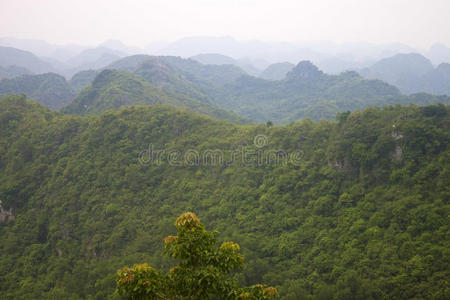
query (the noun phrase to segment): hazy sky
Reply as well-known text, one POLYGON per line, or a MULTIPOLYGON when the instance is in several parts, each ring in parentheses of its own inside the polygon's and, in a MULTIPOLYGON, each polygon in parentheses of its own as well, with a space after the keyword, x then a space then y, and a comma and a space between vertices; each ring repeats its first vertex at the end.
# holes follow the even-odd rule
POLYGON ((349 41, 365 41, 379 43, 398 41, 417 47, 428 47, 435 42, 440 42, 450 46, 450 0, 272 0, 103 0, 0 0, 0 36, 43 39, 53 43, 97 44, 107 39, 119 39, 127 44, 143 46, 153 41, 163 40, 169 41, 188 36, 232 36, 238 39, 257 39, 271 41, 329 40, 338 42, 349 41))

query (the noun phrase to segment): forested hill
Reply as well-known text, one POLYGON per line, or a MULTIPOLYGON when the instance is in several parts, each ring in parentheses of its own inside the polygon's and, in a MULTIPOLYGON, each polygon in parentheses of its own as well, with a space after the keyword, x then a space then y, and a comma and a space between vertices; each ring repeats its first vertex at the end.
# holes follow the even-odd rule
POLYGON ((232 240, 239 243, 246 258, 245 268, 237 280, 247 285, 258 282, 277 286, 282 299, 448 299, 450 271, 449 223, 450 169, 450 107, 445 105, 372 108, 339 115, 337 121, 300 121, 287 126, 237 125, 165 106, 130 107, 97 115, 79 116, 53 112, 34 102, 27 102, 22 96, 10 96, 0 101, 0 198, 2 202, 0 224, 0 287, 2 299, 114 299, 114 274, 121 266, 142 262, 164 269, 172 264, 161 256, 162 238, 172 233, 172 220, 183 211, 194 211, 210 229, 218 229, 220 240, 232 240), (222 162, 208 150, 217 150, 214 155, 224 154, 222 162))
POLYGON ((237 66, 229 65, 204 65, 191 59, 184 59, 179 57, 167 56, 134 55, 117 61, 108 66, 108 68, 121 70, 131 72, 141 76, 147 80, 155 84, 162 85, 164 82, 166 87, 179 90, 181 86, 185 91, 194 89, 197 93, 202 95, 201 99, 205 95, 212 95, 214 91, 223 86, 239 80, 246 73, 237 66), (187 85, 191 88, 186 89, 187 85))
POLYGON ((206 99, 200 100, 196 98, 189 97, 186 93, 179 94, 169 89, 163 89, 145 80, 141 77, 124 71, 112 70, 106 69, 97 75, 90 85, 83 89, 75 99, 69 104, 60 110, 65 113, 78 114, 100 113, 109 109, 116 109, 124 106, 162 104, 170 105, 182 109, 188 109, 218 118, 236 122, 243 122, 244 119, 233 113, 220 108, 212 102, 206 99))

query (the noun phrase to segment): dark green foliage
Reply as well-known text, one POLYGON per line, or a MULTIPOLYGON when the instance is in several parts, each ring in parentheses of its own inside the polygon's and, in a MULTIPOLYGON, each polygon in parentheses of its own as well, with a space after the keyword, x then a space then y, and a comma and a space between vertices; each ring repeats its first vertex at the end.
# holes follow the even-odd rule
POLYGON ((4 79, 0 81, 0 95, 13 94, 25 94, 26 96, 35 100, 51 109, 57 110, 70 102, 75 97, 75 93, 67 82, 64 77, 54 73, 45 73, 47 74, 33 75, 24 75, 10 79, 4 79))
POLYGON ((242 274, 232 274, 241 285, 252 285, 258 282, 277 286, 281 299, 449 299, 449 220, 450 178, 450 109, 448 105, 372 108, 339 115, 338 121, 300 121, 286 126, 238 125, 161 105, 131 107, 84 117, 53 112, 20 96, 10 96, 0 100, 0 198, 3 212, 10 211, 13 217, 0 223, 0 289, 2 299, 115 299, 113 273, 123 266, 145 261, 166 273, 175 262, 162 256, 162 238, 174 233, 171 225, 175 217, 185 211, 195 211, 206 225, 219 231, 221 240, 232 240, 239 244, 246 261, 242 274), (140 160, 149 148, 150 143, 155 150, 172 149, 185 153, 191 149, 203 153, 209 149, 220 149, 225 152, 246 147, 253 151, 282 150, 299 155, 297 160, 281 164, 258 164, 256 159, 251 163, 238 160, 228 164, 172 164, 162 155, 161 163, 140 160), (257 135, 267 137, 268 144, 254 143, 257 135))

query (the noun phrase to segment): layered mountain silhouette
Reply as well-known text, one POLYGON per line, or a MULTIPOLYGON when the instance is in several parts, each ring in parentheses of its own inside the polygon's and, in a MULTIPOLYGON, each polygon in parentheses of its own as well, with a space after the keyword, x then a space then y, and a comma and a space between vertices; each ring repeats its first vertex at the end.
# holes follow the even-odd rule
POLYGON ((409 54, 400 54, 378 61, 370 67, 359 71, 362 76, 369 78, 375 78, 385 81, 398 87, 403 92, 408 94, 420 92, 424 92, 436 94, 445 94, 450 95, 450 71, 447 63, 442 63, 435 68, 429 59, 417 53, 411 53, 409 54))
POLYGON ((304 117, 309 117, 313 119, 334 118, 337 112, 349 110, 362 109, 368 106, 391 104, 407 104, 411 103, 424 104, 439 102, 448 103, 448 97, 437 97, 423 93, 409 97, 404 95, 394 86, 376 79, 366 79, 354 71, 345 72, 339 75, 327 75, 309 61, 302 61, 293 68, 280 80, 267 80, 248 75, 240 68, 230 64, 220 65, 204 65, 192 59, 184 59, 179 57, 163 56, 136 55, 121 59, 107 66, 108 69, 115 69, 131 73, 144 81, 152 84, 171 94, 183 95, 209 105, 213 104, 224 109, 235 112, 245 118, 257 122, 265 122, 269 120, 278 123, 286 123, 304 117))
POLYGON ((88 86, 95 78, 98 75, 99 71, 97 70, 85 70, 79 72, 72 76, 72 77, 69 82, 73 89, 77 92, 79 92, 88 86))
POLYGON ((269 65, 259 76, 260 78, 268 80, 280 80, 285 78, 286 76, 295 66, 294 64, 287 62, 283 62, 281 63, 277 63, 269 65))
POLYGON ((46 74, 32 75, 24 75, 10 79, 4 79, 0 81, 0 94, 24 94, 29 97, 50 108, 57 110, 71 102, 75 98, 76 94, 68 82, 60 75, 53 73, 44 73, 46 74))
MULTIPOLYGON (((117 59, 102 68, 98 64, 94 69, 77 72, 68 83, 62 77, 57 79, 56 74, 36 77, 29 75, 0 83, 2 93, 23 93, 55 110, 67 104, 75 97, 75 93, 80 93, 73 103, 64 108, 65 112, 85 114, 99 112, 124 106, 161 103, 195 110, 209 115, 239 122, 244 119, 256 122, 266 122, 270 120, 276 123, 285 123, 305 117, 316 119, 333 119, 339 111, 362 109, 368 106, 391 104, 427 104, 437 102, 448 103, 448 97, 438 97, 423 93, 407 96, 401 93, 411 94, 426 91, 436 94, 448 94, 449 64, 442 64, 436 68, 425 58, 417 54, 400 54, 393 57, 381 60, 369 68, 360 71, 364 76, 352 71, 345 72, 337 75, 326 74, 310 61, 302 61, 296 65, 285 63, 271 65, 258 77, 251 76, 236 64, 227 63, 231 58, 219 56, 203 56, 203 64, 196 60, 170 56, 135 55, 117 59), (51 78, 57 83, 54 88, 47 84, 39 85, 34 82, 48 82, 43 78, 51 78), (213 59, 216 64, 208 64, 208 59, 213 59), (110 70, 122 71, 117 73, 110 70)), ((95 60, 104 49, 92 52, 86 51, 85 54, 95 60)), ((17 72, 26 70, 15 67, 17 72)))
POLYGON ((16 77, 23 75, 30 74, 31 74, 31 71, 30 71, 25 68, 14 65, 9 65, 5 67, 1 66, 0 67, 0 80, 6 78, 10 79, 16 77))
POLYGON ((208 65, 233 65, 238 67, 245 71, 248 75, 258 76, 262 71, 255 67, 252 63, 247 60, 237 60, 228 56, 223 55, 219 54, 212 53, 210 54, 201 54, 191 57, 191 59, 195 60, 203 64, 208 65))
POLYGON ((30 52, 10 47, 4 47, 0 46, 0 67, 7 67, 14 66, 23 68, 27 70, 31 73, 39 73, 54 72, 55 68, 50 64, 37 57, 37 56, 30 52))

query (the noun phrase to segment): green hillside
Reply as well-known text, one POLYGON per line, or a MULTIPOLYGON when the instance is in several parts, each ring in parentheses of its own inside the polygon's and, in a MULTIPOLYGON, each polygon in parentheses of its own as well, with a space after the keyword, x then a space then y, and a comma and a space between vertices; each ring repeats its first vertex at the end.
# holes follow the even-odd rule
POLYGON ((26 96, 35 100, 51 109, 57 110, 67 104, 75 98, 76 94, 68 82, 60 75, 53 73, 45 73, 47 74, 31 75, 24 75, 10 79, 6 79, 0 80, 0 95, 13 94, 25 94, 26 96))
POLYGON ((212 103, 210 99, 203 93, 192 83, 185 79, 183 75, 178 72, 177 70, 158 59, 154 58, 145 61, 137 66, 133 71, 134 74, 141 76, 144 80, 164 89, 171 92, 181 94, 205 102, 212 103))
POLYGON ((79 95, 69 104, 65 107, 61 109, 62 112, 72 114, 88 114, 95 113, 97 114, 109 109, 116 109, 124 106, 162 104, 188 109, 219 118, 242 123, 243 119, 232 113, 219 108, 214 103, 202 101, 183 95, 174 93, 156 86, 146 81, 141 77, 127 72, 107 69, 98 74, 90 85, 79 93, 79 95))
POLYGON ((215 101, 211 97, 216 90, 224 85, 235 81, 246 73, 239 68, 231 65, 204 65, 191 59, 184 59, 179 57, 167 56, 134 55, 119 60, 108 66, 108 68, 130 72, 140 76, 145 80, 166 90, 186 95, 206 102, 215 101))
MULTIPOLYGON (((132 72, 136 72, 136 70, 149 69, 141 66, 147 64, 160 66, 153 70, 161 70, 159 69, 170 70, 173 74, 171 76, 182 78, 198 89, 199 89, 208 95, 212 94, 217 88, 235 81, 247 74, 241 69, 232 65, 204 65, 192 59, 184 59, 179 57, 169 56, 158 56, 136 55, 121 59, 108 66, 108 68, 132 72)), ((147 78, 151 78, 149 75, 147 78)))
MULTIPOLYGON (((450 179, 450 107, 442 105, 372 108, 339 115, 336 121, 299 121, 286 126, 238 125, 167 106, 157 105, 124 108, 97 115, 77 116, 53 112, 34 102, 27 102, 23 96, 10 96, 0 100, 0 237, 0 287, 2 299, 116 299, 114 277, 118 269, 126 265, 145 262, 166 272, 173 262, 162 255, 162 239, 174 231, 173 220, 183 212, 194 211, 209 229, 218 229, 220 241, 231 240, 239 244, 246 261, 242 274, 235 277, 243 285, 262 283, 276 286, 282 299, 448 299, 450 271, 449 217, 450 179)), ((100 74, 87 93, 120 91, 132 100, 133 93, 123 93, 128 85, 148 85, 120 72, 107 71, 100 74), (116 76, 125 82, 104 90, 95 89, 106 75, 116 76)), ((162 100, 166 96, 159 88, 152 87, 158 96, 162 100)))

